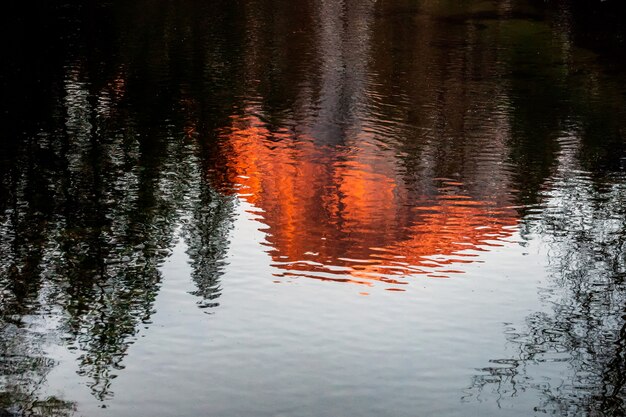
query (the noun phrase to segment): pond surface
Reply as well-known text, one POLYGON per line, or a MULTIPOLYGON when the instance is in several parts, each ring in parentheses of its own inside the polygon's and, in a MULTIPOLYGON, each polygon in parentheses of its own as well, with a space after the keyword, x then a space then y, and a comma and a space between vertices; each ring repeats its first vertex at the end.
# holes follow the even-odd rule
POLYGON ((601 18, 581 8, 520 1, 340 0, 138 0, 130 2, 33 2, 3 19, 0 155, 0 416, 379 416, 614 416, 626 413, 626 75, 623 56, 613 51, 623 42, 622 9, 604 1, 601 18))

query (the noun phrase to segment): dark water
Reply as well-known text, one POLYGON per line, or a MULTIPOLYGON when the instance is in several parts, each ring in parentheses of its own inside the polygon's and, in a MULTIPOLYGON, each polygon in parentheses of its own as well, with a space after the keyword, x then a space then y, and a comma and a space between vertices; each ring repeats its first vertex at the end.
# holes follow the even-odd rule
POLYGON ((3 17, 0 120, 0 416, 526 416, 533 415, 616 416, 626 413, 626 95, 624 7, 613 1, 572 5, 566 2, 383 0, 153 0, 120 2, 31 2, 3 17))

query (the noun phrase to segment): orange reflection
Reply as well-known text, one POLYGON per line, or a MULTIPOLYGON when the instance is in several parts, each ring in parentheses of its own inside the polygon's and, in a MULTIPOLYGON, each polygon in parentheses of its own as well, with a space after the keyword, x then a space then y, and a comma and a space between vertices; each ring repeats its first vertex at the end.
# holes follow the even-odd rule
POLYGON ((463 272, 462 264, 474 262, 477 253, 512 235, 517 222, 514 211, 495 201, 478 201, 466 195, 455 195, 449 192, 463 183, 450 181, 433 196, 416 195, 398 173, 398 159, 392 151, 374 146, 367 136, 359 137, 355 146, 327 146, 317 144, 310 138, 287 131, 270 131, 260 119, 254 116, 232 116, 232 124, 220 132, 221 141, 217 183, 223 192, 236 193, 239 198, 253 205, 265 232, 273 265, 282 271, 277 276, 288 277, 295 276, 368 285, 378 280, 394 285, 406 285, 408 275, 419 274, 439 278, 463 272))

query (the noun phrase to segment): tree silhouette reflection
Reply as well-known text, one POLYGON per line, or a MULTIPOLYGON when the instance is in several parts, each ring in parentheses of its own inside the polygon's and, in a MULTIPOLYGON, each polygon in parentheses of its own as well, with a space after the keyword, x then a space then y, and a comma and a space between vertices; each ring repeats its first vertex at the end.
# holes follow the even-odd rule
MULTIPOLYGON (((154 77, 143 77, 142 67, 155 58, 159 65, 168 66, 159 43, 140 51, 127 48, 129 38, 144 37, 146 28, 161 28, 152 34, 163 40, 179 19, 192 26, 195 20, 173 13, 144 16, 134 31, 113 34, 108 38, 72 37, 77 27, 92 33, 111 30, 110 15, 94 15, 89 7, 69 16, 63 10, 51 6, 52 19, 72 24, 61 25, 56 36, 71 38, 74 49, 66 52, 61 45, 54 45, 59 56, 51 60, 64 71, 43 78, 45 99, 35 90, 29 98, 38 108, 11 108, 10 113, 19 120, 36 119, 33 126, 11 125, 16 129, 5 132, 13 138, 2 142, 3 163, 0 167, 0 209, 1 247, 4 258, 0 265, 2 292, 2 365, 0 372, 3 400, 0 406, 11 412, 46 415, 45 406, 54 416, 71 412, 72 405, 53 398, 40 398, 39 388, 55 362, 45 354, 47 346, 60 343, 78 352, 78 367, 96 399, 103 400, 112 397, 111 382, 124 366, 123 360, 141 328, 149 325, 162 278, 159 268, 178 239, 186 240, 200 307, 217 306, 222 259, 226 251, 232 198, 222 197, 210 189, 206 179, 207 154, 202 152, 197 136, 191 137, 187 128, 201 117, 205 132, 220 118, 220 109, 210 98, 216 86, 209 83, 196 86, 209 98, 191 104, 199 113, 190 112, 184 79, 193 79, 188 72, 196 70, 173 61, 169 73, 150 72, 154 77), (112 51, 118 57, 104 67, 98 65, 112 51), (159 92, 159 100, 152 100, 154 91, 159 92), (80 54, 90 47, 95 47, 90 53, 80 54), (150 111, 141 111, 148 102, 150 111)), ((200 62, 225 56, 207 56, 203 46, 192 51, 200 62)), ((195 21, 198 40, 204 36, 205 22, 195 21)), ((37 77, 36 70, 29 70, 22 78, 37 77)), ((122 18, 133 16, 126 9, 122 18)))
MULTIPOLYGON (((625 414, 626 350, 626 326, 624 304, 626 300, 626 205, 625 170, 620 161, 624 147, 621 99, 610 90, 590 90, 583 85, 590 79, 582 80, 571 72, 554 72, 526 82, 524 89, 512 96, 525 98, 516 104, 514 137, 537 140, 542 149, 552 151, 537 159, 518 158, 519 143, 513 142, 511 149, 518 164, 543 163, 543 168, 528 170, 542 175, 523 182, 521 197, 527 205, 523 210, 522 233, 526 238, 539 240, 546 245, 548 254, 548 277, 539 294, 544 309, 527 316, 523 325, 507 324, 506 338, 513 353, 508 357, 491 360, 492 365, 481 369, 474 379, 465 399, 482 401, 495 400, 503 409, 515 398, 534 406, 533 411, 556 415, 616 416, 625 414), (526 115, 550 88, 558 90, 548 95, 561 98, 540 117, 526 115), (538 127, 529 122, 545 119, 547 124, 538 127), (531 127, 536 136, 523 132, 531 127)), ((591 67, 592 79, 603 75, 591 67)))
POLYGON ((543 303, 551 308, 528 316, 524 326, 508 328, 507 338, 516 352, 511 358, 494 360, 492 367, 482 369, 483 373, 475 378, 470 392, 480 398, 489 398, 494 395, 502 402, 525 391, 536 391, 541 401, 535 409, 558 415, 620 415, 625 412, 626 352, 626 323, 624 319, 624 302, 626 298, 626 232, 623 227, 626 222, 626 189, 621 183, 613 184, 601 196, 590 181, 573 176, 560 185, 575 188, 576 192, 555 194, 540 219, 532 226, 549 239, 551 256, 549 265, 550 281, 541 294, 543 303), (555 375, 549 379, 540 375, 555 375))

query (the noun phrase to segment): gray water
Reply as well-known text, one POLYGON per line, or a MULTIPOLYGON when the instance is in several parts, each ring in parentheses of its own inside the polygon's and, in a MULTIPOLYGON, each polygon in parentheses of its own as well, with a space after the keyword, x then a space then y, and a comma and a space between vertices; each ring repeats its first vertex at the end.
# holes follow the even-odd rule
POLYGON ((626 384, 626 93, 621 6, 573 6, 566 3, 402 0, 202 1, 26 3, 4 22, 0 151, 0 416, 527 416, 534 415, 615 416, 625 413, 626 384))

